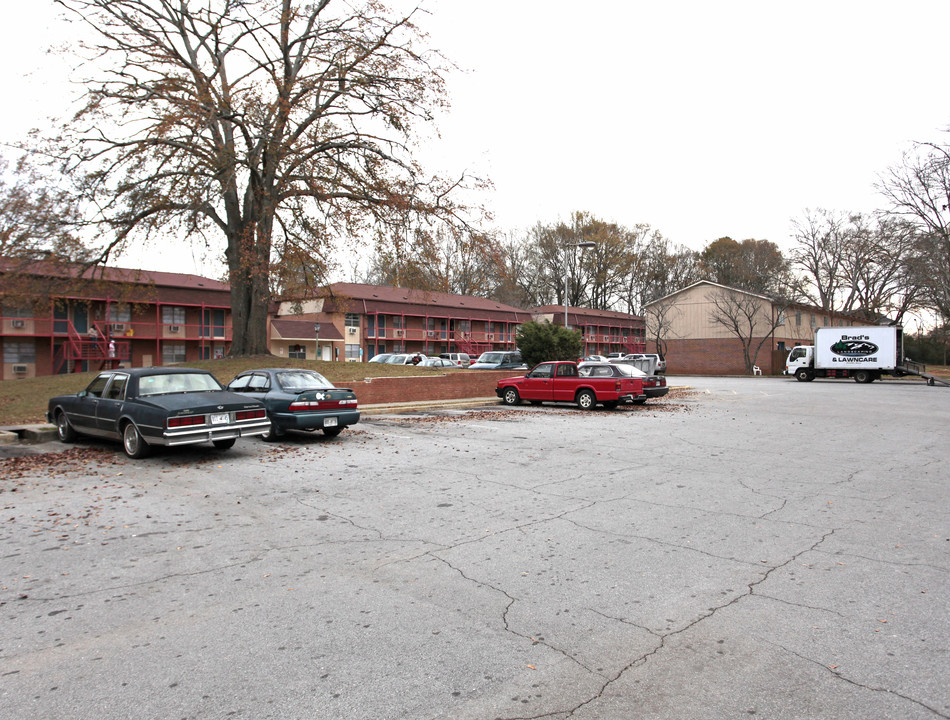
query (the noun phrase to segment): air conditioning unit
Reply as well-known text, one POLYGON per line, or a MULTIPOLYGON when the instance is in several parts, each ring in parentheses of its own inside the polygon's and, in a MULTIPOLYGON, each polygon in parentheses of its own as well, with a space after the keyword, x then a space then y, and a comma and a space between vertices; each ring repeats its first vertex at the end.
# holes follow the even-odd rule
POLYGON ((494 334, 487 334, 486 338, 488 342, 494 341, 494 334))
POLYGON ((11 324, 12 328, 24 328, 25 324, 24 319, 12 319, 11 324))
POLYGON ((394 332, 394 337, 403 337, 403 332, 405 332, 401 329, 395 329, 394 332))
POLYGON ((628 338, 627 336, 623 336, 622 341, 623 343, 627 343, 628 342, 628 338))
POLYGON ((358 331, 358 328, 354 327, 347 327, 347 334, 352 335, 356 335, 358 331))
POLYGON ((427 337, 432 338, 434 338, 436 335, 435 331, 430 330, 428 331, 427 332, 427 337))
POLYGON ((125 332, 126 326, 122 323, 110 323, 109 328, 110 332, 125 332))
POLYGON ((28 371, 28 366, 25 364, 12 364, 12 370, 14 374, 26 374, 28 371))
POLYGON ((172 333, 178 333, 180 330, 180 326, 176 325, 169 325, 168 327, 168 331, 172 333))

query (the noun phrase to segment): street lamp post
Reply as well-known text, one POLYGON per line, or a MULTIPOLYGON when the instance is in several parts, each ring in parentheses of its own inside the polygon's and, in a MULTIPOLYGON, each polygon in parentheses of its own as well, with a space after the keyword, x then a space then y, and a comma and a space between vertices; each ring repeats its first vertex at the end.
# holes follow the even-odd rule
POLYGON ((320 323, 314 323, 315 343, 315 359, 318 360, 320 359, 319 346, 319 336, 321 327, 320 323))
POLYGON ((565 283, 564 310, 564 327, 568 328, 569 287, 568 252, 568 248, 579 248, 583 249, 596 247, 596 242, 590 241, 575 243, 564 246, 565 283))

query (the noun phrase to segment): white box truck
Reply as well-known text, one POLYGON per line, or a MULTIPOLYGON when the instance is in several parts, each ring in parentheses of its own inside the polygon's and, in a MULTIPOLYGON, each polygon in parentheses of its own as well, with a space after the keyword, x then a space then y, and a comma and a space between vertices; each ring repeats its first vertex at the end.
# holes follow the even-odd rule
MULTIPOLYGON (((806 382, 819 378, 851 378, 860 383, 869 383, 880 379, 884 374, 898 376, 908 374, 903 355, 903 332, 900 326, 864 326, 860 327, 822 327, 815 330, 814 346, 797 346, 790 351, 786 362, 785 375, 794 375, 798 381, 806 382)), ((921 374, 913 367, 909 373, 921 374)))

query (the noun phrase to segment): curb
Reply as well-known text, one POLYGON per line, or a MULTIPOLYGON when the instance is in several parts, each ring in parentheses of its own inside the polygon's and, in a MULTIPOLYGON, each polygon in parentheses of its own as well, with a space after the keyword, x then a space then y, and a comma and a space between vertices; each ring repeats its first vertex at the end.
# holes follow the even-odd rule
POLYGON ((361 417, 365 415, 370 416, 376 415, 393 414, 423 410, 466 408, 488 405, 495 405, 501 402, 495 395, 490 397, 448 400, 412 401, 407 402, 369 405, 359 406, 361 417))
POLYGON ((0 445, 20 443, 36 444, 54 441, 58 439, 58 434, 55 426, 45 423, 41 424, 25 424, 0 427, 0 445))

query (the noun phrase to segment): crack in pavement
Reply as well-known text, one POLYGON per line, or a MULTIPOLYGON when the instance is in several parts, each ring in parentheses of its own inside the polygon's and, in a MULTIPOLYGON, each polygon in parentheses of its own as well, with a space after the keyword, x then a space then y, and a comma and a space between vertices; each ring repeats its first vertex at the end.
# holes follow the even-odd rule
POLYGON ((737 595, 729 601, 700 614, 698 618, 679 629, 661 635, 657 647, 635 659, 606 681, 595 694, 571 708, 530 716, 513 716, 497 719, 501 720, 542 720, 546 718, 571 718, 581 709, 601 698, 610 686, 617 682, 628 671, 646 663, 664 648, 667 640, 691 630, 720 611, 756 594, 755 588, 765 582, 772 573, 792 563, 805 554, 813 551, 836 531, 831 529, 809 547, 800 551, 782 563, 769 567, 760 579, 747 585, 747 592, 737 595))
POLYGON ((894 690, 877 686, 869 685, 848 677, 836 668, 833 668, 784 646, 762 639, 767 643, 802 660, 816 665, 832 675, 846 683, 864 690, 891 695, 916 705, 932 713, 938 718, 950 718, 950 715, 945 714, 921 701, 894 690))
POLYGON ((561 655, 580 667, 589 674, 604 677, 603 674, 594 671, 564 649, 559 648, 548 642, 517 631, 511 627, 508 621, 508 614, 518 599, 503 589, 484 581, 478 580, 469 576, 462 570, 444 558, 431 554, 432 558, 441 562, 456 572, 464 579, 480 587, 486 587, 506 598, 507 602, 501 618, 504 630, 518 638, 528 640, 534 645, 541 645, 561 655))

